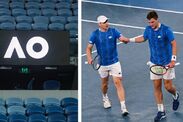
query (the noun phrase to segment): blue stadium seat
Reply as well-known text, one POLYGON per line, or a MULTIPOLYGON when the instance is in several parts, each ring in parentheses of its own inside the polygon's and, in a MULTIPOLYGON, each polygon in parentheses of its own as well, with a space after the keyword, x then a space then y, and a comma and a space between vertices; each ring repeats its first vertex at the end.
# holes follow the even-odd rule
POLYGON ((68 116, 74 114, 78 114, 78 106, 74 105, 70 106, 66 106, 65 109, 65 114, 68 116))
POLYGON ((78 9, 75 9, 73 12, 74 16, 78 16, 78 9))
POLYGON ((15 21, 14 17, 13 17, 9 15, 2 15, 4 16, 0 16, 0 23, 7 22, 9 22, 13 24, 15 23, 15 21))
POLYGON ((78 99, 70 97, 65 97, 67 98, 63 98, 61 101, 61 107, 62 105, 65 109, 66 106, 68 106, 72 105, 70 106, 74 105, 78 105, 78 99))
POLYGON ((9 22, 5 22, 0 24, 0 29, 5 30, 15 30, 15 24, 9 22))
POLYGON ((39 3, 43 0, 25 0, 25 2, 39 2, 39 3))
POLYGON ((67 22, 66 17, 60 16, 53 16, 51 17, 50 18, 50 22, 53 23, 57 23, 66 24, 67 22))
POLYGON ((60 100, 56 98, 52 98, 48 97, 49 98, 44 98, 43 100, 43 104, 45 107, 48 106, 52 105, 59 106, 60 106, 60 100))
POLYGON ((28 98, 24 100, 25 107, 26 106, 34 105, 41 106, 42 106, 42 102, 40 98, 36 98, 32 97, 33 98, 28 98))
POLYGON ((50 8, 46 9, 42 9, 42 15, 45 16, 49 17, 54 16, 58 15, 57 14, 57 11, 53 9, 48 9, 50 8))
POLYGON ((33 24, 32 25, 32 29, 35 30, 48 30, 48 24, 44 23, 35 23, 33 24))
POLYGON ((25 7, 27 10, 30 9, 40 9, 40 3, 38 2, 27 2, 26 4, 25 2, 25 7))
POLYGON ((3 114, 0 114, 0 122, 8 122, 7 116, 3 114))
POLYGON ((56 0, 59 2, 66 2, 70 3, 72 1, 68 0, 56 0))
MULTIPOLYGON (((43 90, 60 90, 61 86, 60 81, 56 80, 46 80, 45 82, 44 80, 43 86, 43 90)), ((56 25, 61 26, 63 27, 53 27, 53 24, 51 24, 52 26, 51 25, 52 28, 50 29, 54 30, 58 30, 64 28, 63 25, 62 24, 58 24, 56 25)))
MULTIPOLYGON (((48 30, 64 30, 64 24, 58 23, 53 23, 49 24, 48 28, 50 29, 48 30)), ((58 83, 58 85, 54 85, 57 87, 51 87, 48 85, 46 86, 47 83, 45 83, 44 89, 51 89, 49 88, 54 89, 58 89, 59 91, 60 87, 58 87, 59 85, 61 83, 58 83)))
POLYGON ((27 122, 27 117, 25 115, 21 114, 12 114, 8 116, 8 118, 9 122, 27 122))
POLYGON ((5 100, 1 98, 0 99, 0 106, 5 106, 5 100))
POLYGON ((45 16, 35 16, 34 18, 33 16, 34 23, 44 23, 48 24, 49 22, 49 18, 45 16))
POLYGON ((32 23, 33 19, 32 21, 32 17, 28 16, 23 16, 25 15, 21 16, 18 16, 15 18, 17 23, 32 23))
POLYGON ((29 116, 29 118, 28 122, 46 122, 46 117, 42 114, 33 114, 29 116))
POLYGON ((48 122, 66 122, 66 118, 63 114, 59 114, 58 113, 54 114, 48 115, 48 122))
POLYGON ((21 8, 19 9, 24 9, 24 2, 11 2, 10 5, 10 9, 16 9, 21 8))
POLYGON ((9 9, 9 5, 8 1, 0 1, 0 8, 4 8, 9 9))
POLYGON ((11 2, 24 2, 24 0, 8 0, 11 2))
POLYGON ((42 10, 43 9, 55 9, 55 3, 51 2, 42 2, 44 3, 40 4, 42 10))
POLYGON ((60 106, 51 105, 46 107, 45 106, 46 111, 46 115, 49 115, 57 113, 60 114, 64 114, 63 108, 60 106))
POLYGON ((56 3, 58 1, 56 0, 41 0, 44 2, 52 2, 56 3))
POLYGON ((78 120, 78 114, 70 114, 72 115, 68 115, 67 118, 67 122, 77 122, 78 120))
POLYGON ((12 9, 12 16, 16 17, 17 16, 26 15, 26 11, 24 9, 18 8, 14 8, 16 9, 12 9))
POLYGON ((21 23, 17 23, 16 25, 16 29, 19 30, 31 30, 32 29, 32 25, 30 23, 26 23, 25 22, 21 23))
POLYGON ((68 22, 71 23, 77 23, 78 21, 78 16, 69 16, 67 19, 68 22))
POLYGON ((6 115, 7 111, 6 113, 6 109, 5 106, 0 106, 0 114, 6 115))
POLYGON ((15 105, 18 106, 23 106, 23 100, 20 98, 15 97, 11 97, 6 99, 6 103, 7 107, 15 105))
POLYGON ((59 9, 58 11, 58 15, 61 16, 66 16, 64 17, 72 16, 72 11, 69 9, 59 9))
POLYGON ((14 114, 21 114, 25 115, 25 108, 23 106, 19 106, 13 105, 15 106, 10 106, 7 108, 7 112, 9 115, 14 114))
POLYGON ((71 7, 70 3, 68 2, 60 2, 56 4, 56 8, 57 10, 62 9, 70 9, 71 7))
POLYGON ((41 14, 41 10, 33 8, 32 9, 28 9, 27 11, 27 15, 31 17, 40 16, 41 14))
POLYGON ((68 30, 78 30, 78 23, 74 22, 72 23, 68 23, 65 25, 65 29, 68 30))
POLYGON ((78 3, 73 3, 71 7, 73 10, 79 9, 78 8, 78 3))
POLYGON ((35 105, 31 105, 26 107, 26 111, 27 115, 38 114, 45 114, 45 109, 43 107, 35 105))
POLYGON ((0 8, 0 16, 7 15, 11 15, 11 11, 7 8, 0 8))

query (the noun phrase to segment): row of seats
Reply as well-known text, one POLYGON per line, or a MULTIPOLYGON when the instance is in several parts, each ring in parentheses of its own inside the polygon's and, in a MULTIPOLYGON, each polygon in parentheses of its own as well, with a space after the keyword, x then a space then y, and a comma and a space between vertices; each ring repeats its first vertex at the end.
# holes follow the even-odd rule
POLYGON ((55 2, 55 3, 59 2, 63 2, 76 3, 79 1, 77 0, 1 0, 1 2, 9 3, 12 2, 40 2, 38 3, 45 2, 55 2))
POLYGON ((12 9, 16 8, 27 9, 33 9, 31 8, 40 9, 48 9, 46 8, 55 9, 59 9, 57 10, 65 8, 76 10, 74 9, 78 9, 78 3, 61 2, 55 3, 53 1, 47 2, 41 2, 43 3, 35 2, 25 2, 27 3, 21 2, 12 2, 10 3, 6 2, 2 2, 1 0, 0 5, 0 7, 3 8, 12 9))
POLYGON ((25 106, 25 107, 30 105, 45 106, 45 107, 50 105, 54 105, 64 107, 71 105, 74 105, 72 104, 76 105, 78 104, 78 100, 75 98, 65 98, 61 99, 55 98, 46 98, 42 100, 38 98, 27 98, 24 100, 20 98, 15 97, 11 97, 9 98, 8 98, 5 100, 1 98, 0 99, 0 106, 2 106, 9 107, 14 105, 19 106, 25 106))

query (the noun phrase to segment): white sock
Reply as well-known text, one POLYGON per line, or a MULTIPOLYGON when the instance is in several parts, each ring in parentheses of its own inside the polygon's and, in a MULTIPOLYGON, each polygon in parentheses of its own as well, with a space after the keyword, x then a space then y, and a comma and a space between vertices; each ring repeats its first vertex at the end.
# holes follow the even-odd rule
POLYGON ((178 96, 177 91, 176 91, 175 95, 172 95, 175 100, 176 100, 178 96))
POLYGON ((158 111, 164 112, 164 105, 162 104, 157 104, 158 108, 158 111))
POLYGON ((105 94, 101 94, 103 95, 103 99, 108 99, 108 97, 107 93, 105 94))
POLYGON ((121 109, 126 109, 125 101, 121 101, 120 103, 121 105, 121 109))

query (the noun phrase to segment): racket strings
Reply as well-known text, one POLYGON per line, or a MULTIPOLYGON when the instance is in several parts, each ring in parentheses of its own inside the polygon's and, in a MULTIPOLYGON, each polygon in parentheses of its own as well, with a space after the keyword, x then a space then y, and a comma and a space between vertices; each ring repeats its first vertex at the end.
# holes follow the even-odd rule
POLYGON ((152 72, 156 74, 161 74, 159 75, 164 74, 165 74, 167 70, 165 67, 161 66, 152 66, 151 69, 152 72))

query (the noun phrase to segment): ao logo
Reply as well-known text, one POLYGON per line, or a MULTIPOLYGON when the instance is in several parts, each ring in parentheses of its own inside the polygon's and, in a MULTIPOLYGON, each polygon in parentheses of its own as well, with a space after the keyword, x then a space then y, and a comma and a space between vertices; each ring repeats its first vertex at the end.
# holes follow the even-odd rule
MULTIPOLYGON (((37 37, 33 37, 29 40, 28 41, 26 45, 26 50, 29 55, 30 56, 35 59, 40 59, 46 56, 49 50, 49 46, 47 42, 44 38, 36 36, 37 37), (42 49, 38 52, 34 51, 33 47, 35 43, 39 43, 42 47, 42 49)), ((15 50, 18 56, 18 58, 26 58, 25 54, 24 53, 17 37, 12 37, 12 39, 4 56, 4 58, 11 58, 14 51, 15 50)))

